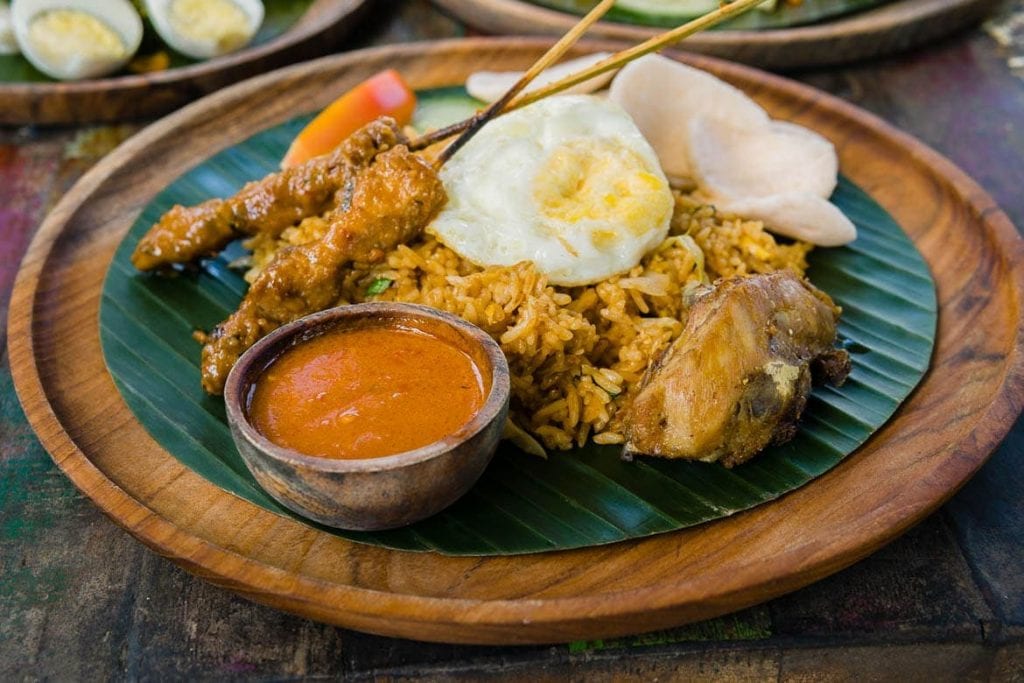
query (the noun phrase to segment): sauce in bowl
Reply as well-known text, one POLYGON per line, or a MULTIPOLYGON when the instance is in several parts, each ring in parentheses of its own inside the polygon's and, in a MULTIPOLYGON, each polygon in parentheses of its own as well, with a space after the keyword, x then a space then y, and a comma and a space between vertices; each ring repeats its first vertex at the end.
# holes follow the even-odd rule
POLYGON ((271 442, 307 455, 336 459, 360 459, 377 458, 417 449, 456 433, 480 410, 490 390, 490 379, 464 350, 434 334, 423 325, 397 325, 331 329, 285 349, 263 372, 252 387, 247 412, 252 425, 271 442))
POLYGON ((510 393, 508 362, 497 342, 481 329, 442 311, 419 305, 375 302, 327 309, 292 322, 263 337, 239 358, 225 382, 225 407, 234 442, 249 471, 267 493, 292 511, 325 525, 354 530, 375 530, 401 527, 438 513, 467 492, 491 461, 506 424, 510 393))

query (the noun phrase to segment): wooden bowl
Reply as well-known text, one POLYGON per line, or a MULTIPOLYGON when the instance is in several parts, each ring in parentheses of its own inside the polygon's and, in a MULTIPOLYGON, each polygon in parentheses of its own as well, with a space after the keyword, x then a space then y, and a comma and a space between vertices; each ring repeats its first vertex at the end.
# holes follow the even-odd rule
POLYGON ((279 329, 256 343, 240 358, 228 376, 224 397, 231 434, 249 470, 268 493, 295 513, 329 526, 354 530, 379 530, 404 526, 438 513, 463 495, 477 481, 492 458, 504 428, 509 408, 510 382, 507 361, 498 344, 481 329, 454 316, 425 306, 391 303, 369 303, 335 308, 309 315, 279 329), (365 459, 333 459, 310 456, 271 442, 251 424, 247 404, 256 380, 281 353, 325 332, 342 328, 394 327, 398 325, 420 329, 466 352, 491 384, 483 405, 468 423, 443 439, 416 449, 384 457, 365 459))

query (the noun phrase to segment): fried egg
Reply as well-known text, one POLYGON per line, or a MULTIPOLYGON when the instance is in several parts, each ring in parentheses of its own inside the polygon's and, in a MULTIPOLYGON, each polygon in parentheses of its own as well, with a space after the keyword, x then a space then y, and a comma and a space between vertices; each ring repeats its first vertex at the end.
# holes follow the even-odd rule
POLYGON ((569 95, 547 98, 490 122, 445 164, 440 174, 449 198, 447 205, 426 230, 466 259, 480 266, 509 265, 529 260, 554 284, 569 286, 590 284, 628 270, 667 236, 674 200, 657 156, 627 113, 619 105, 591 96, 569 95))

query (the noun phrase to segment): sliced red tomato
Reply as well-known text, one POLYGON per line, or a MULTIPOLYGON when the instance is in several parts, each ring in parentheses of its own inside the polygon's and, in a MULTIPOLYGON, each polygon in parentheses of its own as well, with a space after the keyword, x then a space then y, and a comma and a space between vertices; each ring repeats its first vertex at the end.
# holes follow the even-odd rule
POLYGON ((391 116, 401 125, 409 124, 417 103, 414 93, 395 70, 389 69, 375 75, 346 92, 315 117, 295 138, 281 163, 282 169, 300 164, 314 157, 329 152, 359 128, 382 116, 391 116))

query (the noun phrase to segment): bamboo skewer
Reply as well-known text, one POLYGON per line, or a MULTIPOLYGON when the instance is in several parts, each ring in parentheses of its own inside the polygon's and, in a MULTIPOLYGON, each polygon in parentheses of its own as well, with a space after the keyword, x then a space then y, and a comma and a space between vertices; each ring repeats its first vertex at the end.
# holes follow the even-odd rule
POLYGON ((469 119, 461 135, 452 142, 440 155, 436 163, 439 167, 455 153, 489 121, 504 111, 507 106, 538 76, 567 52, 593 24, 597 22, 613 5, 615 0, 602 0, 598 4, 529 68, 511 88, 484 110, 469 119))
POLYGON ((699 32, 746 11, 764 0, 735 0, 717 9, 674 29, 654 37, 631 48, 621 51, 594 65, 518 98, 510 104, 508 111, 522 107, 591 79, 606 72, 617 69, 642 56, 653 53, 672 45, 695 33, 699 32))
MULTIPOLYGON (((764 0, 734 0, 706 14, 630 48, 623 50, 588 68, 513 99, 508 98, 508 93, 484 111, 493 113, 476 126, 480 114, 423 135, 410 143, 409 148, 415 152, 471 128, 477 130, 490 118, 522 107, 591 79, 602 74, 619 68, 639 57, 658 51, 674 44, 693 34, 715 25, 748 10, 764 0), (499 110, 495 105, 506 100, 510 99, 499 110)), ((449 153, 450 146, 441 155, 446 161, 458 148, 449 153)), ((535 78, 537 74, 533 74, 529 80, 535 78)))

